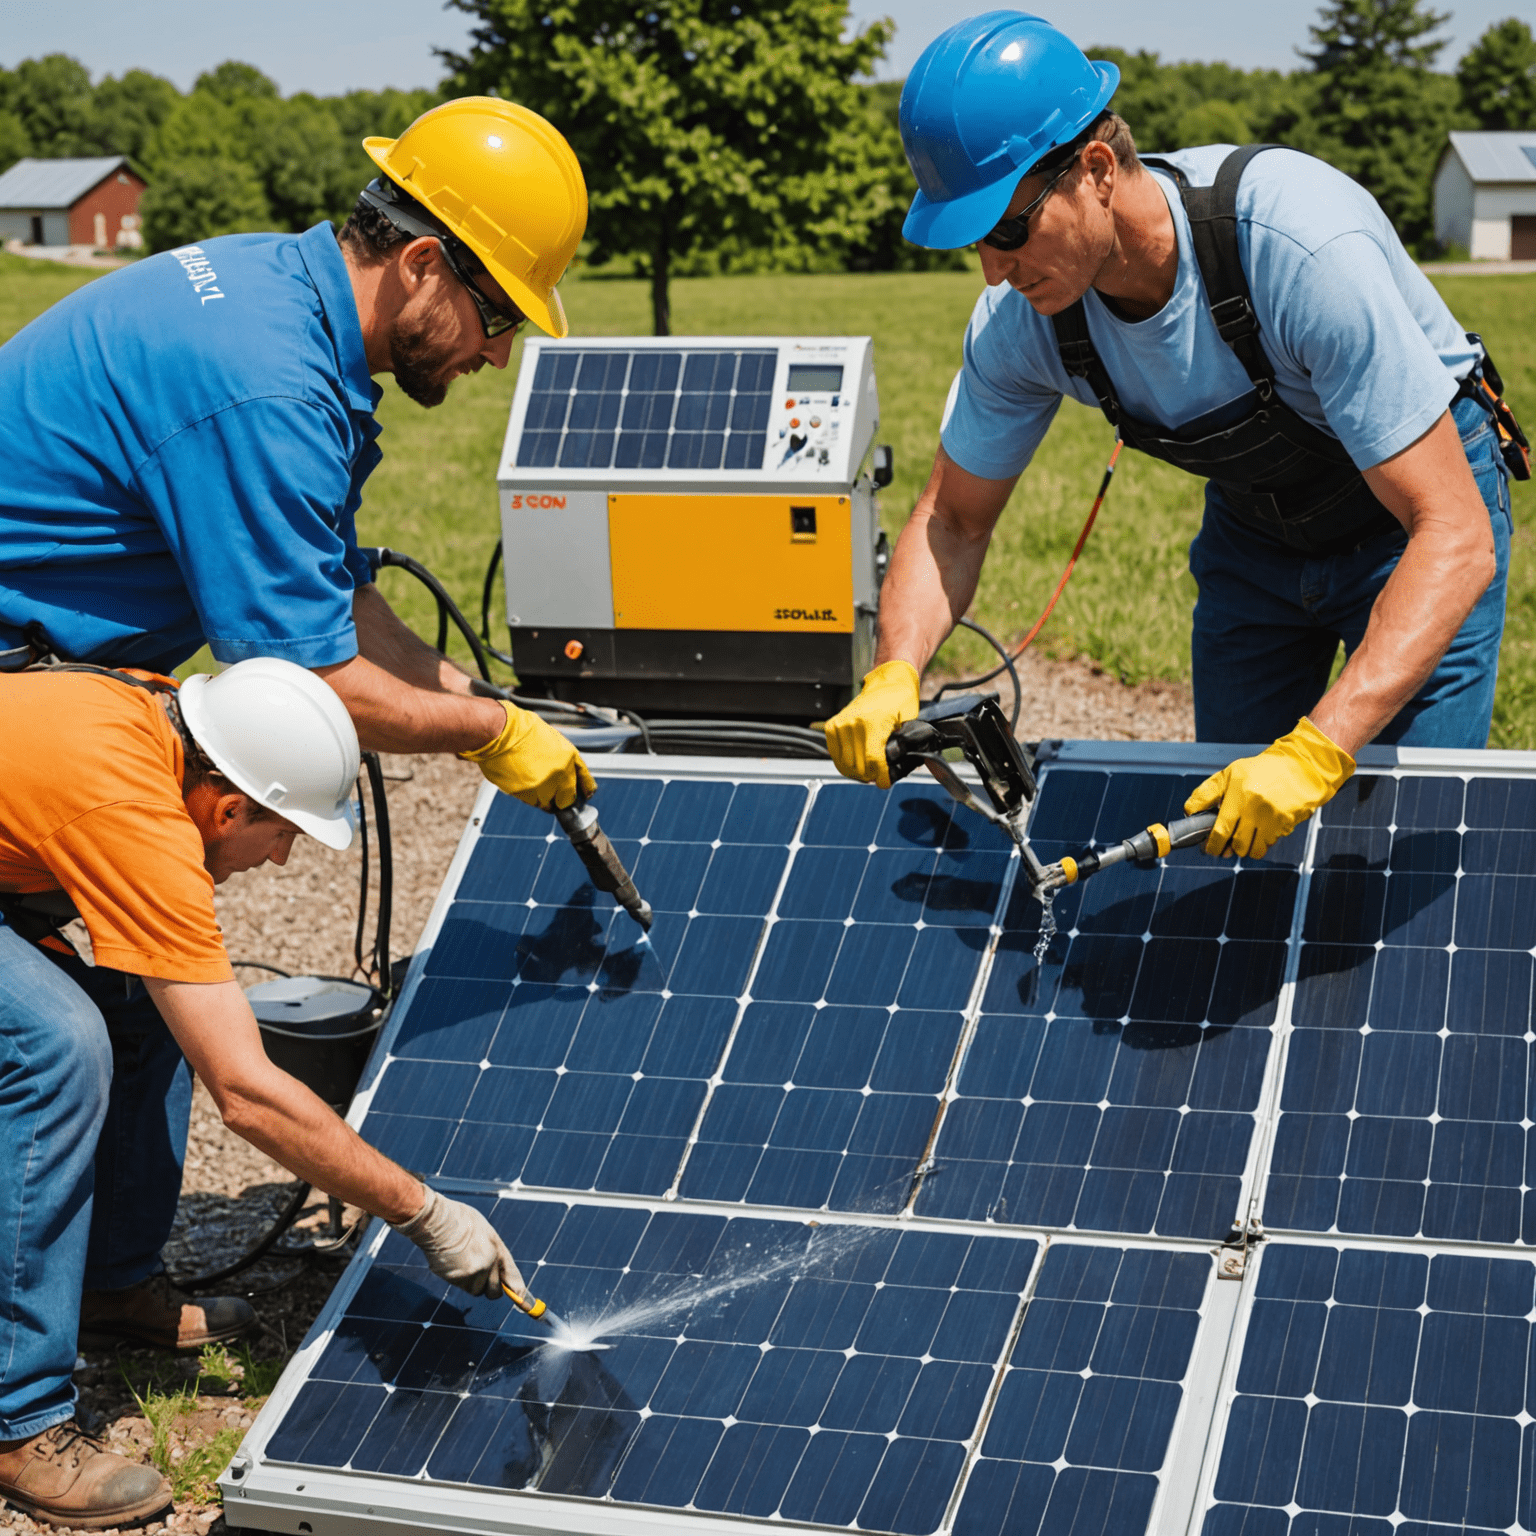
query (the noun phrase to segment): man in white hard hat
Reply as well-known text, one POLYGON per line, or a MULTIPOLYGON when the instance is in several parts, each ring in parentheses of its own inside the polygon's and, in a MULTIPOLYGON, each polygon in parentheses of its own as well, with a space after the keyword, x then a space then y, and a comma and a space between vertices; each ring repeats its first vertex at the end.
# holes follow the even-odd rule
POLYGON ((176 1212, 191 1096, 189 1066, 206 1085, 227 1125, 306 1181, 390 1222, 420 1246, 435 1273, 477 1295, 525 1288, 506 1245, 480 1212, 432 1191, 363 1141, 310 1090, 267 1060, 255 1020, 229 964, 213 909, 214 885, 267 861, 282 865, 301 830, 336 850, 349 846, 359 751, 354 725, 334 692, 311 672, 284 660, 258 657, 176 687, 149 674, 46 667, 0 679, 0 918, 0 1406, 0 1498, 57 1524, 96 1530, 150 1517, 171 1501, 159 1473, 102 1450, 74 1423, 76 1345, 131 1343, 189 1350, 237 1336, 255 1316, 240 1298, 187 1298, 170 1284, 159 1257, 176 1212), (89 933, 96 963, 88 967, 58 932, 59 921, 77 912, 89 933))
POLYGON ((376 374, 389 373, 415 402, 435 407, 458 375, 507 366, 518 328, 528 319, 556 337, 569 331, 556 287, 584 232, 586 189, 574 152, 550 122, 511 101, 470 96, 434 107, 394 141, 372 137, 363 144, 380 171, 339 234, 327 220, 301 234, 230 234, 153 256, 69 294, 0 348, 0 670, 20 669, 45 651, 67 660, 171 673, 206 643, 219 663, 277 655, 322 674, 345 702, 365 746, 390 751, 460 752, 500 788, 541 808, 567 807, 596 787, 570 742, 534 714, 470 693, 470 680, 402 625, 378 590, 354 528, 365 482, 380 461, 376 374))

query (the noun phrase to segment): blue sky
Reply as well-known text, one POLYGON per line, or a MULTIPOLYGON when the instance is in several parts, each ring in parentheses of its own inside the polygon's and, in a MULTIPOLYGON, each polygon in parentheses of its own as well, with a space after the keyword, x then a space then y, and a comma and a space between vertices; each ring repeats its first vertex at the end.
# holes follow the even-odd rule
MULTIPOLYGON (((432 47, 461 47, 468 38, 468 18, 431 0, 198 0, 194 6, 178 0, 1 0, 0 65, 56 50, 76 55, 98 76, 139 66, 168 76, 185 89, 199 72, 227 58, 245 59, 268 72, 286 92, 304 89, 322 93, 386 85, 409 87, 435 83, 441 72, 432 47)), ((1262 8, 1219 0, 1182 0, 1176 5, 1138 0, 1096 0, 1092 6, 1060 0, 1033 0, 1033 7, 1084 44, 1099 42, 1156 50, 1166 59, 1221 59, 1245 67, 1292 67, 1318 9, 1313 0, 1269 0, 1262 8)), ((899 29, 883 77, 901 78, 930 38, 953 20, 994 7, 985 0, 852 0, 858 21, 889 14, 899 29)), ((1447 66, 1494 20, 1514 13, 1536 22, 1534 0, 1441 0, 1455 15, 1446 31, 1452 42, 1441 61, 1447 66)))

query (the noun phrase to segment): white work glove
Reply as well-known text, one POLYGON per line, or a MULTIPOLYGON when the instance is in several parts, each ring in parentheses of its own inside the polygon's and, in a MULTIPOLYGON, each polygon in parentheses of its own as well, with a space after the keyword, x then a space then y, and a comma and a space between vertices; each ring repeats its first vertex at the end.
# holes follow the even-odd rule
POLYGON ((504 1285, 520 1296, 526 1293, 525 1283, 507 1247, 486 1217, 470 1205, 445 1197, 427 1185, 423 1208, 408 1221, 391 1225, 420 1248, 434 1274, 475 1295, 500 1296, 504 1285))

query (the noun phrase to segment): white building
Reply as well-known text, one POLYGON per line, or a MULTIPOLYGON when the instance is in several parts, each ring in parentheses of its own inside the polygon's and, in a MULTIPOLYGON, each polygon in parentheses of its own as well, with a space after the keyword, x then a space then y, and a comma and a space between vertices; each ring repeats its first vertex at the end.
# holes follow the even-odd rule
POLYGON ((1442 243, 1464 246, 1475 260, 1536 260, 1536 131, 1452 131, 1434 180, 1434 212, 1436 235, 1442 243))

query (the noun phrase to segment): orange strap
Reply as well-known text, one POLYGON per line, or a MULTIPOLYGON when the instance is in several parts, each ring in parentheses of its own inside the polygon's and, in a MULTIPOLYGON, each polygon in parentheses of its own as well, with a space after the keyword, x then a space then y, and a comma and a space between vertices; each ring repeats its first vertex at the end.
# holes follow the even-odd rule
POLYGON ((1013 653, 1014 661, 1031 644, 1049 618, 1067 583, 1084 548, 1106 495, 1124 442, 1117 436, 1101 485, 1072 553, 1055 590, 1040 617, 1013 653))

